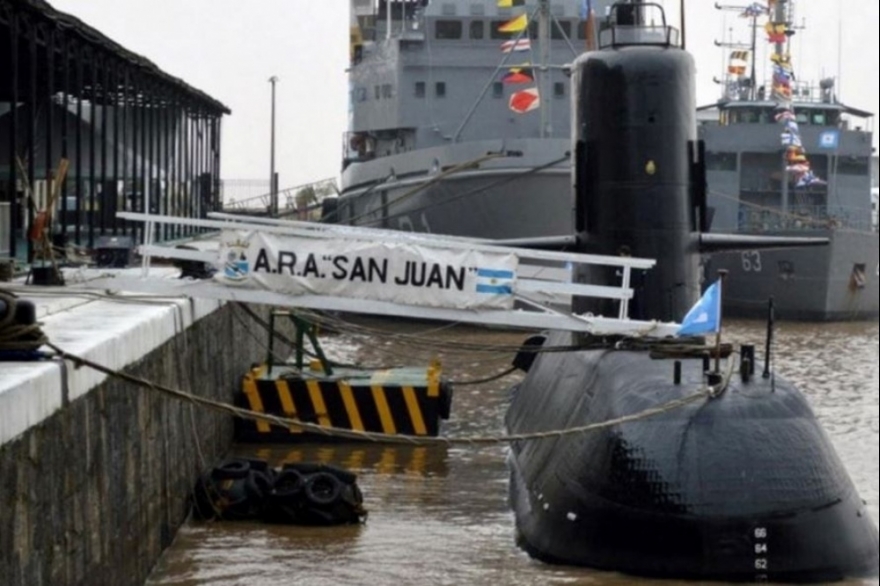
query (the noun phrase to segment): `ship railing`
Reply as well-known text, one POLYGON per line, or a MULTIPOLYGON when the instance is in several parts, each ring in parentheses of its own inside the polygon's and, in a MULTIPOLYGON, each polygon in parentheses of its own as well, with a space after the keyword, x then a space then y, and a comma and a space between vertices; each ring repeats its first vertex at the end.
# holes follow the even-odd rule
POLYGON ((664 8, 660 5, 655 3, 623 4, 617 2, 611 8, 608 18, 599 33, 599 48, 608 48, 620 46, 637 45, 680 46, 680 34, 677 28, 667 25, 664 8), (660 24, 655 24, 658 20, 658 13, 660 24))
POLYGON ((678 324, 629 319, 629 304, 634 296, 631 272, 651 270, 657 261, 623 256, 604 256, 525 249, 485 240, 293 221, 215 213, 203 220, 145 214, 119 213, 119 218, 145 224, 143 244, 138 248, 144 262, 140 278, 124 272, 87 284, 91 287, 155 294, 237 301, 327 311, 337 311, 541 330, 550 329, 597 334, 663 338, 677 334, 678 324), (616 269, 624 275, 619 285, 574 283, 567 272, 555 280, 536 280, 518 267, 531 262, 594 266, 616 269), (620 301, 620 310, 617 316, 577 315, 547 308, 529 297, 536 292, 620 301), (218 278, 200 280, 180 279, 166 273, 150 275, 152 257, 205 263, 218 269, 218 278), (182 225, 219 233, 214 242, 202 241, 196 250, 156 244, 156 227, 182 225), (334 272, 358 264, 363 267, 386 267, 389 272, 375 280, 334 272), (447 285, 415 283, 416 263, 432 273, 446 270, 447 285), (311 276, 293 271, 295 264, 317 263, 311 276), (234 259, 244 258, 244 264, 229 261, 231 250, 236 249, 234 259), (277 269, 269 268, 269 256, 277 257, 277 269), (332 262, 325 275, 317 264, 332 262), (392 284, 410 289, 386 291, 392 284))
POLYGON ((751 233, 773 231, 798 231, 837 230, 841 229, 865 232, 876 232, 877 230, 869 210, 865 209, 821 206, 796 205, 786 210, 761 207, 756 207, 750 204, 742 204, 739 211, 738 228, 740 232, 751 233))
MULTIPOLYGON (((338 189, 335 179, 331 178, 283 189, 278 192, 278 198, 281 212, 291 212, 317 204, 317 200, 327 195, 338 193, 338 189), (303 203, 304 196, 309 197, 310 201, 303 203)), ((232 181, 232 185, 225 187, 223 191, 223 210, 240 213, 251 211, 265 211, 270 208, 272 200, 272 194, 264 191, 258 195, 240 198, 235 196, 229 188, 237 183, 232 181)))
POLYGON ((614 26, 600 32, 600 47, 604 48, 634 45, 676 46, 680 44, 680 34, 678 30, 669 26, 614 26))

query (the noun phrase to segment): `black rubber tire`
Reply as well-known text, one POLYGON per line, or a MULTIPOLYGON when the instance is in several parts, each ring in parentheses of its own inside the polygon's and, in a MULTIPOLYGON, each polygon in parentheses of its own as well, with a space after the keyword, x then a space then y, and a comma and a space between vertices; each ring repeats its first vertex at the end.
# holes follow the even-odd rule
POLYGON ((217 488, 209 475, 198 479, 193 494, 192 501, 193 518, 198 521, 209 521, 216 520, 220 515, 214 500, 218 493, 217 488))
POLYGON ((216 480, 238 480, 246 478, 250 471, 250 463, 246 460, 230 460, 215 468, 212 473, 212 477, 216 480))
POLYGON ((308 502, 314 506, 319 507, 329 507, 334 505, 339 502, 342 496, 343 488, 342 482, 334 475, 328 472, 319 472, 308 477, 304 489, 304 495, 308 502))
POLYGON ((270 471, 269 463, 263 460, 255 459, 246 459, 250 466, 250 470, 266 474, 270 471))
POLYGON ((279 499, 285 499, 297 497, 302 494, 306 483, 305 477, 298 471, 294 469, 290 469, 281 471, 274 481, 271 493, 274 498, 279 499))
POLYGON ((248 475, 245 487, 250 501, 260 509, 263 505, 265 498, 269 496, 273 489, 273 480, 267 474, 255 470, 251 470, 248 475))
POLYGON ((299 472, 303 475, 311 475, 319 473, 328 473, 334 476, 344 484, 354 484, 357 480, 357 475, 346 470, 331 465, 307 463, 288 463, 283 466, 283 470, 295 470, 299 472))
POLYGON ((15 320, 16 312, 16 299, 12 294, 8 294, 0 291, 0 329, 12 324, 15 320))

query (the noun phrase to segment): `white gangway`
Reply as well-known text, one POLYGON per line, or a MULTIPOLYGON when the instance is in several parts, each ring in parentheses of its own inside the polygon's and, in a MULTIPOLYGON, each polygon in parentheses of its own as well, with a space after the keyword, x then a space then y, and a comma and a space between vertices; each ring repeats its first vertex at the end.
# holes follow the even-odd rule
POLYGON ((676 335, 678 324, 629 320, 629 303, 633 299, 632 272, 653 269, 656 260, 534 250, 497 245, 485 240, 214 213, 206 220, 124 212, 117 215, 122 219, 145 224, 145 242, 138 248, 144 264, 139 276, 123 271, 77 286, 126 292, 213 299, 315 310, 335 311, 517 328, 665 338, 676 335), (570 271, 550 271, 551 278, 531 278, 523 263, 549 263, 568 266, 587 265, 617 268, 621 284, 614 286, 570 282, 570 271), (535 294, 565 295, 618 301, 619 309, 617 316, 576 315, 551 309, 529 298, 535 294), (212 278, 171 278, 150 269, 152 257, 203 263, 217 270, 212 278), (160 227, 173 225, 197 228, 216 233, 199 240, 199 249, 156 243, 154 237, 160 227))

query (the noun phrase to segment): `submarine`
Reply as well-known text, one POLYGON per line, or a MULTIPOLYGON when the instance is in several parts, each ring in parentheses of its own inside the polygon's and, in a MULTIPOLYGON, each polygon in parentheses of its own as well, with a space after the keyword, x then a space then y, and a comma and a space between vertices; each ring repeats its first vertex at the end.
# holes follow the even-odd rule
MULTIPOLYGON (((598 431, 513 442, 508 455, 510 508, 514 511, 517 544, 537 560, 651 578, 736 582, 823 583, 878 576, 878 531, 846 470, 800 390, 768 369, 756 369, 754 348, 743 348, 737 368, 719 373, 712 346, 674 341, 627 340, 554 331, 528 340, 516 362, 527 374, 512 390, 504 422, 509 434, 527 434, 577 428, 632 416, 687 397, 708 386, 718 391, 714 396, 646 418, 617 424, 598 431), (578 346, 576 351, 539 352, 544 349, 578 346)), ((709 234, 703 145, 696 139, 695 64, 658 4, 637 1, 614 4, 601 31, 599 47, 577 58, 572 67, 573 206, 579 252, 655 258, 658 266, 633 280, 632 319, 678 322, 701 297, 700 255, 711 251, 816 244, 709 234)), ((621 277, 606 269, 588 267, 573 276, 576 281, 619 285, 621 277)), ((578 314, 616 315, 604 300, 576 299, 572 309, 578 314)))

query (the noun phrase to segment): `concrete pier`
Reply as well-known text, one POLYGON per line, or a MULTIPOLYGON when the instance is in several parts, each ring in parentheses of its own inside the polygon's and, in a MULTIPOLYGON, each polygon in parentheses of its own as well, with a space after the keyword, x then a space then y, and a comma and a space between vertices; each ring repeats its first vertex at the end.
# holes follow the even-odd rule
MULTIPOLYGON (((0 363, 0 583, 4 586, 140 586, 188 514, 188 497, 198 473, 221 458, 232 445, 232 418, 199 409, 72 364, 51 360, 37 363, 0 363)), ((265 332, 239 308, 214 302, 183 299, 108 298, 54 296, 44 290, 30 298, 38 304, 41 324, 49 339, 68 352, 151 381, 229 403, 251 364, 265 359, 265 332)))

